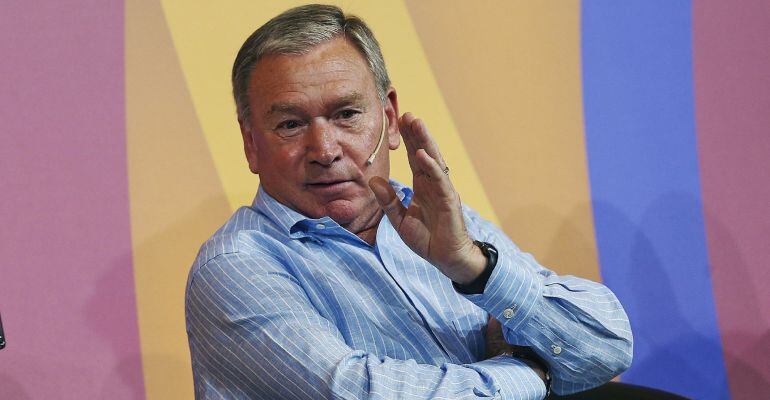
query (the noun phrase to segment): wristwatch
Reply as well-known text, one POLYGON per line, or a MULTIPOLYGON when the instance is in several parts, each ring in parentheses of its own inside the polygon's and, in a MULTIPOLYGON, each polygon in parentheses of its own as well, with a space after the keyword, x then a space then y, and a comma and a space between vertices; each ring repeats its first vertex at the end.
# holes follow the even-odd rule
POLYGON ((497 249, 490 243, 474 240, 473 243, 478 247, 479 247, 483 255, 487 258, 487 262, 484 271, 473 281, 467 284, 463 285, 453 282, 454 289, 463 294, 479 294, 483 293, 486 285, 497 263, 499 253, 497 249))

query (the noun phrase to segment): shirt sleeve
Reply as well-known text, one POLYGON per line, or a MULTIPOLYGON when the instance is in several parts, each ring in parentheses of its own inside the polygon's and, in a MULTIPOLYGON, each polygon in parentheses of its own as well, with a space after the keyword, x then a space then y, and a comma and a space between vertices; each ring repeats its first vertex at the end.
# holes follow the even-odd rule
POLYGON ((349 347, 334 322, 320 315, 294 277, 277 262, 264 257, 241 253, 231 253, 218 256, 192 272, 187 292, 186 307, 187 326, 193 363, 196 399, 216 398, 369 399, 459 399, 496 398, 541 399, 545 396, 545 385, 526 364, 510 357, 498 357, 467 365, 448 364, 438 365, 419 364, 413 360, 399 360, 380 356, 349 347))
POLYGON ((464 296, 475 304, 484 309, 502 323, 505 340, 511 344, 530 347, 548 364, 552 380, 552 390, 558 394, 567 394, 589 389, 608 381, 628 368, 632 359, 632 336, 629 321, 622 306, 614 294, 604 285, 572 276, 560 276, 538 264, 531 255, 523 252, 497 227, 481 218, 473 211, 465 208, 466 222, 474 239, 492 243, 499 252, 498 262, 488 281, 483 293, 464 296))

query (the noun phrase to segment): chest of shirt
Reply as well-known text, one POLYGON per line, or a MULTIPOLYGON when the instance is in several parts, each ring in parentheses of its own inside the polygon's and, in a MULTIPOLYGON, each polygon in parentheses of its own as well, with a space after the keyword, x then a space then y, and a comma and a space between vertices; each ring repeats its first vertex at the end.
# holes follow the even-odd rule
POLYGON ((445 362, 473 362, 483 354, 483 329, 486 324, 486 313, 454 291, 450 281, 435 268, 409 250, 390 226, 380 226, 376 246, 369 246, 342 232, 336 234, 330 230, 321 235, 312 234, 286 243, 283 264, 297 280, 318 312, 337 326, 344 339, 351 347, 398 359, 413 359, 434 364, 445 362))

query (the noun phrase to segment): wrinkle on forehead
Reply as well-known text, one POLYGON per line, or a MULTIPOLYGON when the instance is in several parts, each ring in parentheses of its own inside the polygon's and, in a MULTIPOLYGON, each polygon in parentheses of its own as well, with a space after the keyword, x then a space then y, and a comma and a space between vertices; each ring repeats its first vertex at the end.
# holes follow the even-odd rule
POLYGON ((335 105, 355 102, 360 106, 368 105, 370 100, 378 97, 373 76, 364 57, 356 47, 342 38, 322 43, 307 54, 279 54, 267 55, 256 64, 248 90, 251 104, 265 117, 281 112, 307 111, 306 107, 312 107, 318 110, 331 108, 335 105))
MULTIPOLYGON (((353 105, 365 108, 365 96, 359 92, 352 92, 337 98, 332 98, 326 108, 332 110, 341 108, 345 106, 353 105)), ((267 115, 283 113, 297 113, 302 110, 302 107, 298 104, 291 102, 277 102, 270 105, 267 115)))

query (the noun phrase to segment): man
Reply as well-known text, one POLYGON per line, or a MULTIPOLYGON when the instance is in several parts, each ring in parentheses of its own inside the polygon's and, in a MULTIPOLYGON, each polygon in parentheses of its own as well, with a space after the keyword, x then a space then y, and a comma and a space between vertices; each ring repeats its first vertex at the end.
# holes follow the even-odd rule
POLYGON ((626 369, 631 359, 631 334, 627 317, 614 295, 602 285, 572 277, 559 277, 519 250, 500 230, 461 204, 438 148, 421 121, 408 113, 400 117, 396 92, 390 84, 378 44, 364 23, 332 6, 311 5, 289 10, 269 21, 246 40, 233 65, 233 86, 245 151, 251 171, 260 176, 260 188, 251 207, 241 207, 221 229, 203 245, 189 276, 186 311, 197 398, 378 398, 497 398, 542 399, 551 387, 556 393, 570 393, 599 385, 626 369), (389 180, 389 151, 397 148, 403 138, 413 176, 413 190, 389 180), (504 337, 506 344, 493 346, 494 337, 504 337))

